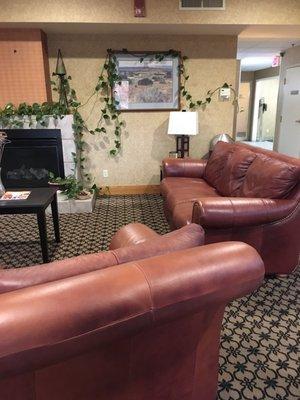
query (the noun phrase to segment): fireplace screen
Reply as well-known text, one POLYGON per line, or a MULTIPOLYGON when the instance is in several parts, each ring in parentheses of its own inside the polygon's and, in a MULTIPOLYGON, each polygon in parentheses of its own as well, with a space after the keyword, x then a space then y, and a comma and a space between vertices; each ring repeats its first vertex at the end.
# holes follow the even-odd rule
POLYGON ((1 174, 3 183, 6 188, 43 187, 48 186, 49 174, 51 172, 56 176, 64 177, 63 153, 62 148, 61 133, 59 129, 21 129, 19 130, 6 130, 10 143, 6 145, 2 160, 2 169, 1 174))

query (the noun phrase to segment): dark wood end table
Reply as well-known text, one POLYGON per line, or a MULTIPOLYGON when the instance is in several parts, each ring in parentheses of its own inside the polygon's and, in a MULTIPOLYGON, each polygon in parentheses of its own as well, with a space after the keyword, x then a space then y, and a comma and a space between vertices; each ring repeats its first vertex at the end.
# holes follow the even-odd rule
MULTIPOLYGON (((30 191, 31 192, 29 196, 26 200, 0 200, 0 215, 7 214, 36 214, 37 218, 42 252, 43 262, 45 263, 49 262, 49 258, 47 234, 46 214, 45 213, 47 207, 51 204, 52 215, 56 242, 59 243, 60 239, 59 220, 57 202, 57 188, 48 187, 50 188, 41 188, 15 189, 15 191, 30 191)), ((13 189, 8 189, 8 191, 14 191, 13 189)))

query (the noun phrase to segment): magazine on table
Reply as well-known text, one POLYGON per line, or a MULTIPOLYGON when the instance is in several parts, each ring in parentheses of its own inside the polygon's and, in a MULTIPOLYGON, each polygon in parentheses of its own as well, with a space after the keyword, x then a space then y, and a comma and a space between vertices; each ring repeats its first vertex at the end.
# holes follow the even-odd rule
POLYGON ((26 200, 29 196, 31 192, 29 191, 8 191, 4 193, 0 199, 1 200, 26 200))

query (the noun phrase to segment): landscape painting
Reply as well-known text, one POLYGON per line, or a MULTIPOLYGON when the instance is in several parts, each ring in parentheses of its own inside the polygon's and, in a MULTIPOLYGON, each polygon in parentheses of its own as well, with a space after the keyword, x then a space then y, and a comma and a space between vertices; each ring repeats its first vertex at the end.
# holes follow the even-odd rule
POLYGON ((178 69, 179 61, 178 57, 174 57, 167 55, 160 61, 156 60, 153 54, 121 53, 116 53, 117 66, 118 74, 121 79, 121 85, 116 85, 114 92, 115 100, 119 101, 118 108, 123 111, 136 110, 179 110, 179 78, 178 69))

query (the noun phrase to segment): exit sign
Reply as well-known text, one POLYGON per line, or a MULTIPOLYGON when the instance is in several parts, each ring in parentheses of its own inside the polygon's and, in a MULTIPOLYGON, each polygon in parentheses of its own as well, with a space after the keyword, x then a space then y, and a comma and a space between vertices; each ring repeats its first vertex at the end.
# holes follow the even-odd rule
POLYGON ((281 57, 278 55, 276 55, 273 59, 272 63, 272 67, 276 67, 280 66, 281 61, 281 57))

